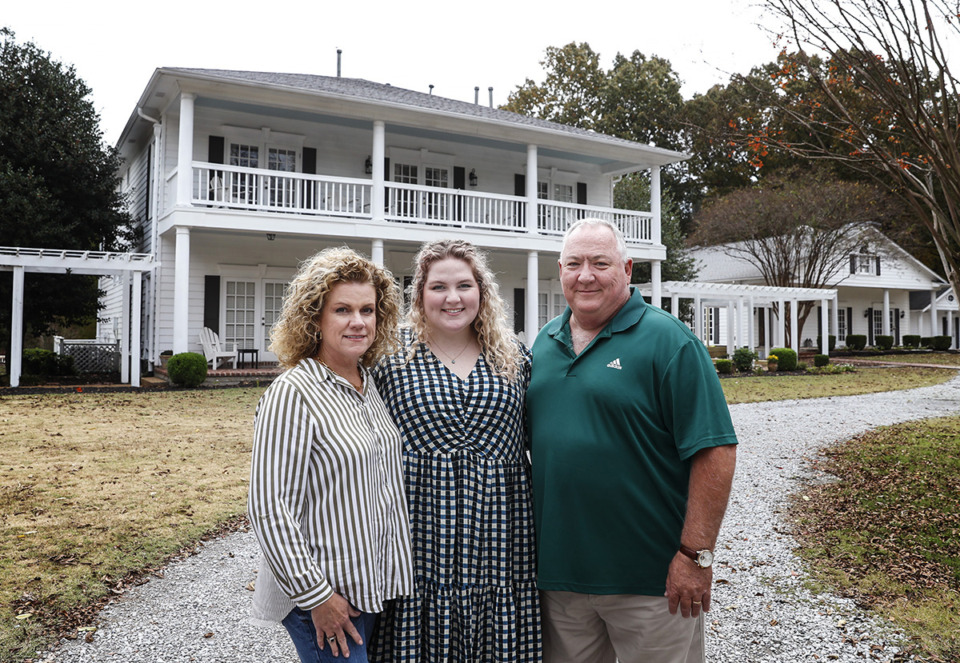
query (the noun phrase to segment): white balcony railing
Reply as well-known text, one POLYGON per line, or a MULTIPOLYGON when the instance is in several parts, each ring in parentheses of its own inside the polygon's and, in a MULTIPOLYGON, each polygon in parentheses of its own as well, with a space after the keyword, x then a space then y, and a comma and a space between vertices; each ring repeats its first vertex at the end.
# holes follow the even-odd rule
MULTIPOLYGON (((528 228, 526 221, 526 201, 524 197, 386 182, 384 219, 388 222, 560 235, 576 220, 587 216, 607 219, 619 226, 628 242, 653 242, 652 213, 542 200, 538 201, 536 229, 528 228)), ((208 207, 369 219, 375 218, 371 209, 373 186, 371 180, 273 171, 207 163, 195 163, 193 169, 193 205, 208 207)))

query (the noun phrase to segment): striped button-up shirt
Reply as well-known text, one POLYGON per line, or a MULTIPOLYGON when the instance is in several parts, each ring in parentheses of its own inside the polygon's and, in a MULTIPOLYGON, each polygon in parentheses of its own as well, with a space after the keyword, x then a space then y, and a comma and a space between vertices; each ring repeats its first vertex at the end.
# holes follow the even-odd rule
POLYGON ((294 605, 309 611, 338 592, 362 612, 381 612, 385 600, 412 593, 412 565, 409 526, 403 484, 400 435, 367 372, 363 371, 363 394, 359 393, 345 380, 314 359, 306 359, 276 379, 261 398, 256 412, 248 513, 266 562, 257 582, 254 616, 257 621, 282 619, 294 605))

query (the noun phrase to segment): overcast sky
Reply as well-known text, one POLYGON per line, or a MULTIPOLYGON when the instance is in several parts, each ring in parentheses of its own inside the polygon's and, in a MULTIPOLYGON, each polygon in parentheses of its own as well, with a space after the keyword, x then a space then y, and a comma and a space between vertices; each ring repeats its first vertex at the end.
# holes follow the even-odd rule
POLYGON ((547 46, 562 46, 572 41, 587 42, 601 57, 601 65, 607 69, 618 52, 628 55, 635 50, 668 59, 682 81, 685 99, 754 66, 774 60, 779 49, 759 24, 770 26, 755 0, 608 0, 593 1, 469 0, 441 2, 368 0, 300 2, 257 0, 144 2, 135 0, 10 0, 0 14, 0 24, 14 30, 18 42, 32 41, 59 61, 74 65, 79 76, 91 87, 106 141, 115 143, 153 71, 159 67, 196 67, 336 75, 338 48, 342 49, 342 75, 427 92, 431 83, 437 95, 473 102, 475 85, 480 87, 480 103, 488 103, 490 86, 494 87, 494 104, 504 104, 508 94, 527 79, 543 80, 542 60, 547 46))

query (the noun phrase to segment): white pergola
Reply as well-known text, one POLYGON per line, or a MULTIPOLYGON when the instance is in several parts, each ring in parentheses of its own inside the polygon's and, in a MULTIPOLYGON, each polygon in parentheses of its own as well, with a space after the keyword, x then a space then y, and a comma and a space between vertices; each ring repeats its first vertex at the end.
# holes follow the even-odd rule
POLYGON ((142 279, 143 274, 160 266, 150 254, 10 247, 0 247, 0 271, 13 271, 11 342, 11 351, 8 363, 8 370, 11 387, 19 387, 22 367, 23 337, 24 272, 74 274, 100 276, 120 276, 124 281, 122 308, 123 331, 121 338, 121 381, 135 387, 140 387, 140 368, 139 361, 142 279), (132 277, 133 293, 128 286, 132 277))
MULTIPOLYGON (((790 329, 797 330, 797 303, 807 301, 820 301, 823 311, 821 318, 821 354, 829 354, 829 328, 838 329, 837 289, 808 288, 749 285, 729 283, 683 282, 662 282, 661 287, 662 296, 671 300, 670 310, 675 313, 679 310, 679 302, 681 298, 694 300, 694 319, 693 330, 704 343, 708 342, 709 332, 704 323, 702 311, 705 306, 727 308, 727 353, 732 354, 737 347, 755 348, 753 316, 755 310, 759 309, 765 320, 767 330, 773 331, 774 327, 771 323, 775 304, 780 312, 784 311, 786 302, 790 303, 790 329)), ((770 347, 783 346, 785 342, 785 320, 782 314, 776 317, 777 344, 770 345, 771 333, 766 333, 763 356, 769 355, 770 347)), ((640 284, 636 286, 644 296, 653 296, 652 284, 640 284)), ((793 333, 791 339, 791 349, 798 351, 799 333, 793 333)))

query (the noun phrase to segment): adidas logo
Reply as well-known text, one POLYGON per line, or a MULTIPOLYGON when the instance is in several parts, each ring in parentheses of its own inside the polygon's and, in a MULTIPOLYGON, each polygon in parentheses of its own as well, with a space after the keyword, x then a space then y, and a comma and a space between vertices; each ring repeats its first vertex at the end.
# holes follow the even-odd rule
POLYGON ((619 357, 605 365, 610 368, 612 368, 618 370, 622 370, 622 368, 619 357))

